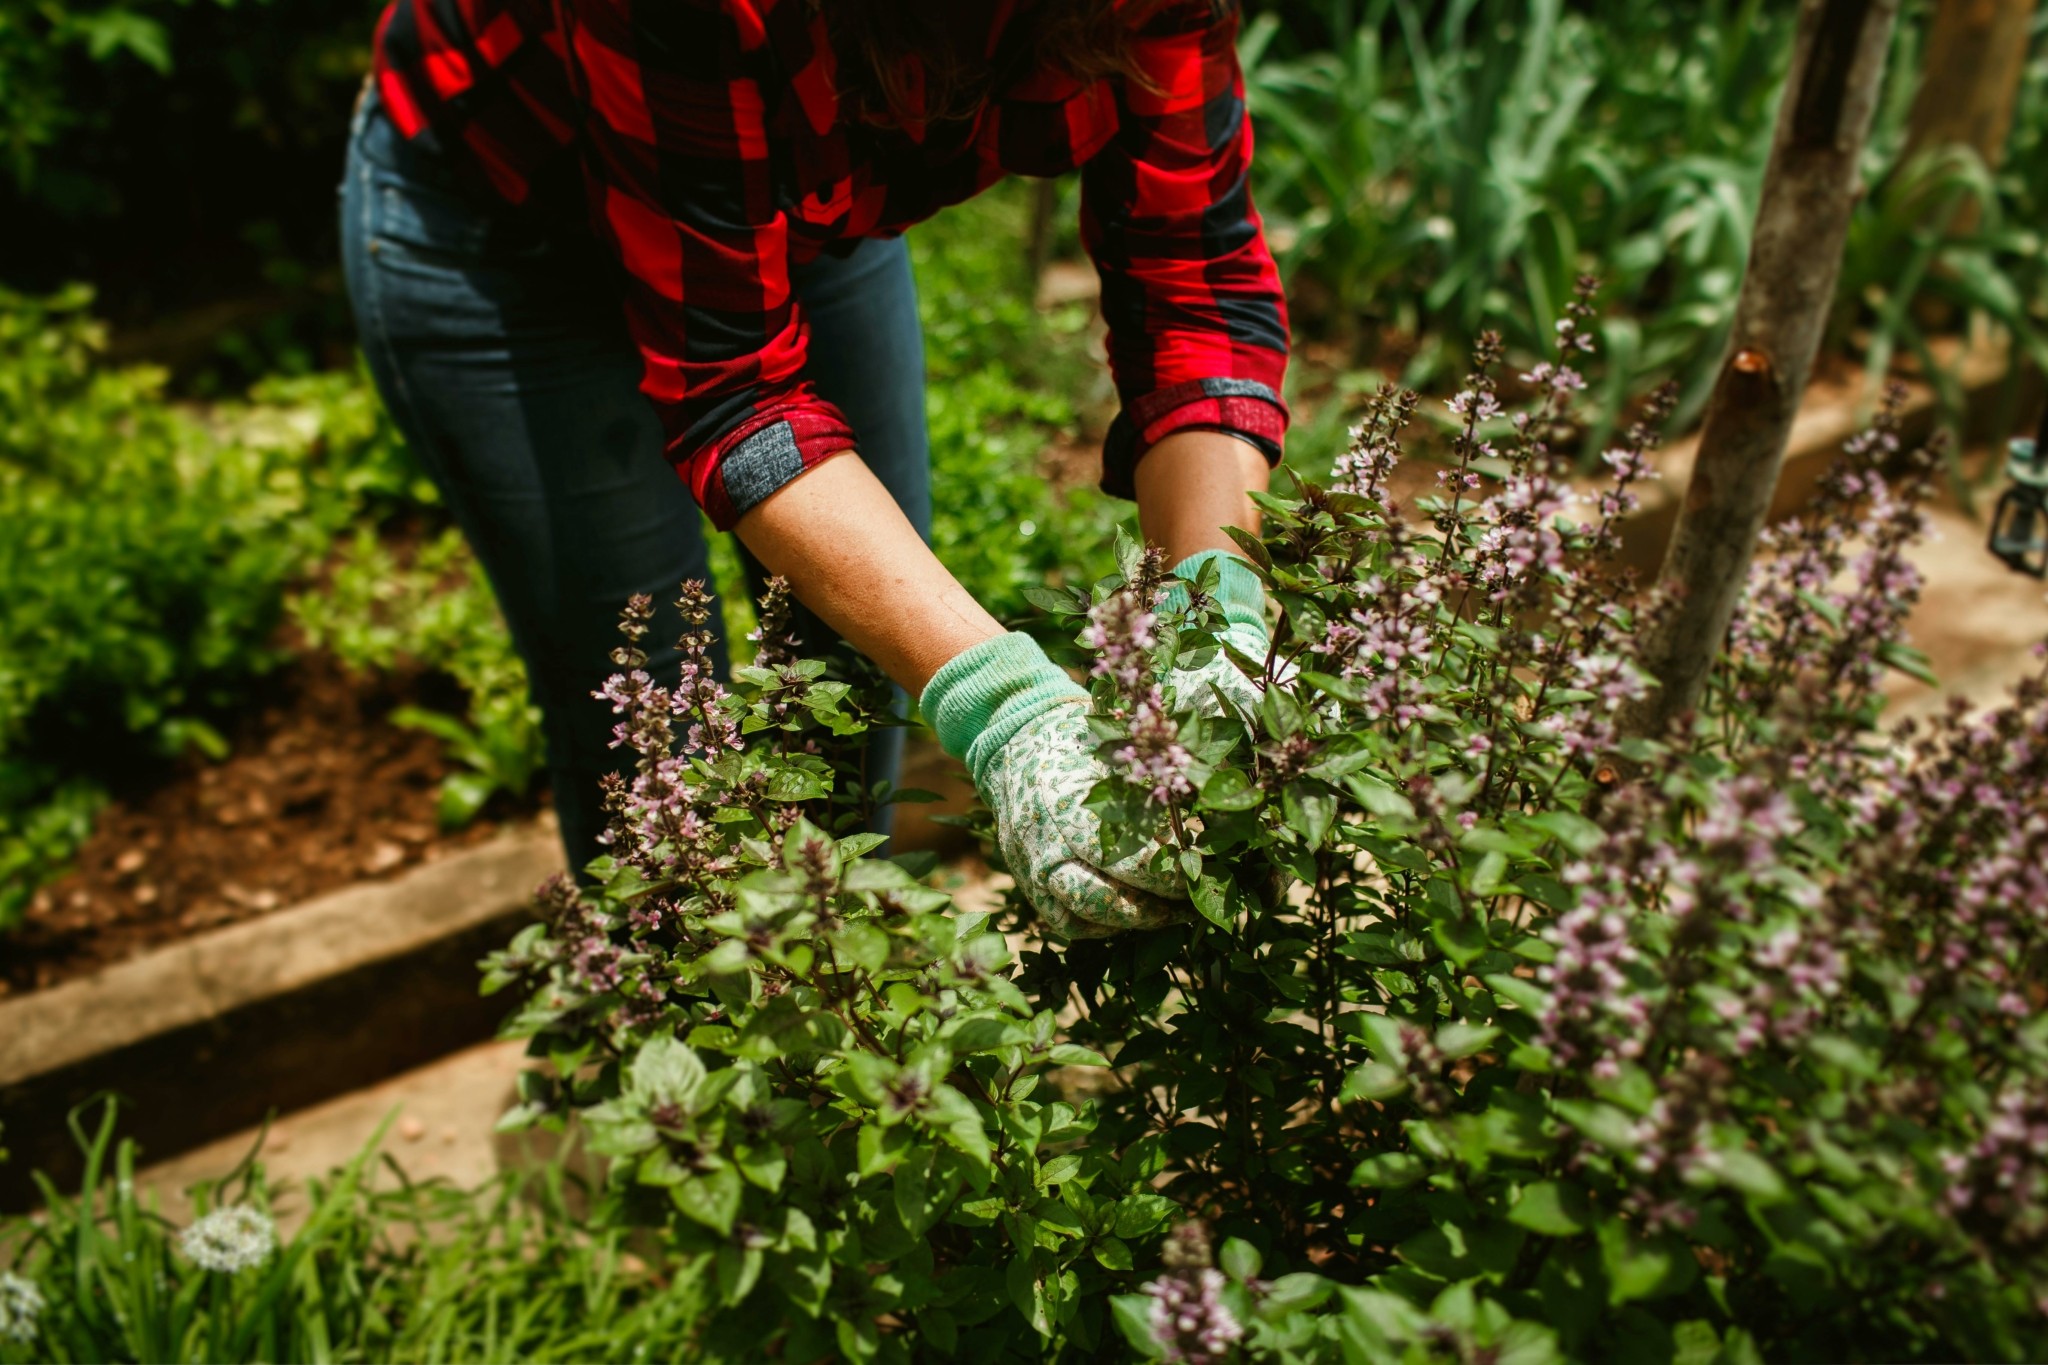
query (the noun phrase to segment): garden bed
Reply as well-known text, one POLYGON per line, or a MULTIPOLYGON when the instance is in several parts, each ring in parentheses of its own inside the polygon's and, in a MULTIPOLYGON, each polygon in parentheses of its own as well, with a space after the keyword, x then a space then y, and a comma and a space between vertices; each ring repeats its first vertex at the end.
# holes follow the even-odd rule
POLYGON ((452 768, 444 743, 423 731, 392 725, 387 716, 401 704, 442 704, 434 679, 415 676, 382 679, 354 677, 322 654, 309 654, 271 680, 229 735, 232 750, 223 762, 191 757, 167 771, 144 772, 102 812, 72 871, 38 891, 0 958, 0 997, 49 987, 189 936, 270 913, 355 882, 395 876, 441 854, 490 840, 506 821, 532 816, 539 803, 498 798, 484 816, 461 830, 442 830, 435 819, 439 787, 452 768))

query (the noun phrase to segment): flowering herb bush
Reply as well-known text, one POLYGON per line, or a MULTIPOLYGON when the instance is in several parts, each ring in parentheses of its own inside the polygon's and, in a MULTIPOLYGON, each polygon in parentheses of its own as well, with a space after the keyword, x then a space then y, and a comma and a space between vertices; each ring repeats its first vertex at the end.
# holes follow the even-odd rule
POLYGON ((853 789, 825 755, 877 709, 773 641, 728 690, 707 675, 704 637, 690 636, 679 687, 648 679, 630 643, 608 693, 639 767, 611 791, 614 843, 589 890, 553 885, 547 918, 490 963, 489 985, 526 993, 510 1026, 554 1066, 529 1077, 513 1125, 579 1115, 593 1151, 611 1160, 600 1217, 671 1228, 673 1273, 715 1304, 695 1330, 703 1358, 1461 1360, 2037 1357, 2048 1352, 2048 1035, 2039 1006, 2048 861, 2048 679, 2032 679, 2001 710, 1880 731, 1882 671, 1925 666, 1900 640, 1930 459, 1902 452, 1889 418, 1851 449, 1813 521, 1774 532, 1703 710, 1669 736, 1629 737, 1622 718, 1651 684, 1630 662, 1637 623, 1658 604, 1605 569, 1666 396, 1608 457, 1608 486, 1582 495, 1544 445, 1564 425, 1590 343, 1583 301, 1558 328, 1559 356, 1522 377, 1535 401, 1506 419, 1482 340, 1442 492, 1409 514, 1383 491, 1418 400, 1390 390, 1374 400, 1332 485, 1264 499, 1265 533, 1238 537, 1275 610, 1265 658, 1238 654, 1202 584, 1173 612, 1158 556, 1128 547, 1122 572, 1088 590, 1036 595, 1082 639, 1107 777, 1092 798, 1109 826, 1176 865, 1191 893, 1184 923, 1103 941, 1047 942, 1017 897, 1000 917, 953 911, 916 858, 881 859, 861 823, 883 792, 853 789), (1223 650, 1250 682, 1178 696, 1223 650))

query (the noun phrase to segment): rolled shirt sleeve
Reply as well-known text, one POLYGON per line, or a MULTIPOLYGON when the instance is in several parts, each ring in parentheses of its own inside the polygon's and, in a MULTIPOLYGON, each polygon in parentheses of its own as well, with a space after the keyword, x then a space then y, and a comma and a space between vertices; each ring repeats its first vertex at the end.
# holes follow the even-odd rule
POLYGON ((625 270, 626 320, 643 361, 642 387, 661 416, 670 458, 716 526, 726 529, 789 480, 855 444, 849 423, 805 378, 808 329, 790 285, 789 223, 777 202, 761 80, 769 61, 764 36, 745 8, 712 0, 564 0, 568 67, 586 106, 584 166, 594 225, 625 270))
POLYGON ((1110 493, 1132 497, 1134 466, 1151 446, 1176 431, 1218 430, 1249 442, 1276 464, 1289 414, 1281 397, 1288 350, 1287 314, 1279 275, 1251 199, 1249 183, 1253 138, 1235 46, 1236 16, 1218 18, 1209 0, 1189 0, 1167 6, 1140 34, 1136 56, 1149 81, 1117 80, 1118 132, 1082 169, 1082 236, 1101 278, 1109 357, 1122 406, 1105 443, 1103 487, 1110 493))

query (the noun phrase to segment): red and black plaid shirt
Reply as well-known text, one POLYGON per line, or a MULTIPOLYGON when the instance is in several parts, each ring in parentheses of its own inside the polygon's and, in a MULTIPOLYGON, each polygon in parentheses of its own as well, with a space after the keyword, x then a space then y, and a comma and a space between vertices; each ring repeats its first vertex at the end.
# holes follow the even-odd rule
POLYGON ((948 11, 983 39, 993 71, 1016 70, 977 117, 895 128, 841 115, 823 20, 806 0, 394 0, 378 28, 376 81, 399 130, 473 161, 507 199, 523 202, 549 167, 576 148, 596 230, 625 266, 628 322, 645 362, 643 387, 661 412, 673 461, 715 523, 725 528, 779 486, 856 441, 844 417, 805 380, 806 323, 789 286, 789 264, 865 237, 897 233, 1013 173, 1045 177, 1081 168, 1084 241, 1100 272, 1112 367, 1123 405, 1105 450, 1105 488, 1128 495, 1137 456, 1170 432, 1204 427, 1245 437, 1276 460, 1287 416, 1279 396, 1289 335, 1279 278, 1247 190, 1252 138, 1234 46, 1236 24, 1208 0, 1176 0, 1144 25, 1135 52, 1153 90, 1119 78, 1083 85, 1030 63, 1028 25, 1014 19, 1032 0, 948 0, 948 11))

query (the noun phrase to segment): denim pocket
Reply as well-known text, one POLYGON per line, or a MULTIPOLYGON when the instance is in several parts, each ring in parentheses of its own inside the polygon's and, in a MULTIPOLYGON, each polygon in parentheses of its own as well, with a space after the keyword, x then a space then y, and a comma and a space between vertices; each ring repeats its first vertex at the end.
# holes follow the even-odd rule
POLYGON ((551 249, 550 236, 541 225, 512 206, 460 188, 444 187, 378 167, 370 175, 369 234, 378 253, 396 250, 451 264, 509 262, 543 256, 551 249))

